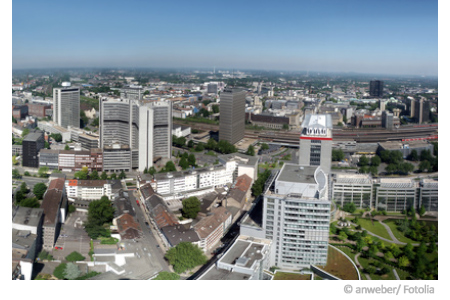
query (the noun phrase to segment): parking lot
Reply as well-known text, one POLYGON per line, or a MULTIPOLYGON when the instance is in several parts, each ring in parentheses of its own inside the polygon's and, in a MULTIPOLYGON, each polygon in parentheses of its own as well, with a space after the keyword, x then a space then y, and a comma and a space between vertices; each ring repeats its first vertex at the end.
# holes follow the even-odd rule
POLYGON ((89 259, 90 239, 84 229, 83 223, 87 220, 87 212, 76 211, 68 216, 64 225, 62 226, 59 237, 57 239, 55 246, 63 249, 54 249, 52 254, 56 260, 62 259, 74 251, 76 251, 80 253, 88 259, 89 259))

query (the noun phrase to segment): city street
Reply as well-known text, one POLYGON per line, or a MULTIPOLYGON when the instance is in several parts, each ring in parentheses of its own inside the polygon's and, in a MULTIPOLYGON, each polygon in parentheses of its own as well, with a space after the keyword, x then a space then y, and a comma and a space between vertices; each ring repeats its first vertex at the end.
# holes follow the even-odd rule
POLYGON ((162 271, 170 271, 169 266, 167 262, 164 258, 164 254, 161 248, 162 245, 159 244, 154 235, 149 228, 145 223, 146 221, 150 224, 147 219, 142 210, 136 203, 136 198, 134 195, 133 191, 128 191, 128 196, 136 214, 136 218, 143 232, 143 237, 139 241, 145 245, 145 249, 144 252, 150 253, 153 261, 157 262, 162 269, 162 271))

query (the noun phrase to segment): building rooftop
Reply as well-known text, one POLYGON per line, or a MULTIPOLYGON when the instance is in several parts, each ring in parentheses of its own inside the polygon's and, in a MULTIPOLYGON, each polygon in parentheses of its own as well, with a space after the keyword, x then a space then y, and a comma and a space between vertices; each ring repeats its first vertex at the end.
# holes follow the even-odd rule
POLYGON ((236 272, 229 271, 222 269, 218 269, 214 264, 208 271, 204 273, 204 275, 198 280, 248 280, 250 277, 250 275, 236 272))
POLYGON ((196 242, 200 241, 200 239, 198 235, 194 229, 192 228, 186 229, 184 225, 177 225, 173 226, 168 226, 161 228, 161 230, 169 242, 172 246, 175 246, 182 242, 196 242))
POLYGON ((22 230, 12 229, 12 248, 17 249, 17 251, 21 251, 24 255, 20 258, 24 258, 35 242, 37 238, 37 234, 32 234, 30 231, 26 230, 22 230))
POLYGON ((39 224, 43 215, 43 209, 41 208, 31 208, 18 206, 13 208, 13 212, 12 222, 13 224, 17 224, 35 227, 37 227, 39 224))
POLYGON ((408 148, 416 148, 425 147, 431 145, 425 140, 419 140, 415 141, 401 142, 392 141, 384 142, 380 142, 379 144, 383 149, 388 150, 398 150, 408 148))
POLYGON ((65 184, 65 179, 63 178, 59 178, 51 180, 49 186, 48 185, 48 190, 57 189, 55 190, 63 191, 65 184))
POLYGON ((23 142, 26 141, 34 142, 38 140, 40 138, 44 136, 44 132, 40 131, 35 131, 30 133, 24 137, 23 142))
POLYGON ((231 213, 224 207, 219 207, 212 210, 212 215, 207 216, 200 220, 194 227, 195 230, 200 238, 206 238, 220 226, 223 226, 223 224, 229 217, 230 219, 231 213))
POLYGON ((385 188, 394 188, 403 189, 409 188, 413 188, 417 187, 415 181, 411 178, 382 178, 378 181, 380 182, 380 187, 385 188))
POLYGON ((359 184, 372 184, 372 179, 370 175, 368 174, 362 174, 342 173, 336 173, 336 183, 340 183, 359 184))
POLYGON ((316 181, 314 177, 315 172, 318 167, 313 167, 307 166, 301 167, 295 164, 289 164, 285 163, 283 166, 277 178, 277 182, 278 181, 297 182, 302 183, 316 184, 316 181))
POLYGON ((42 201, 41 208, 43 209, 44 213, 44 221, 43 226, 54 226, 59 212, 60 205, 62 201, 62 194, 63 196, 62 190, 52 189, 48 189, 44 196, 43 203, 42 201))

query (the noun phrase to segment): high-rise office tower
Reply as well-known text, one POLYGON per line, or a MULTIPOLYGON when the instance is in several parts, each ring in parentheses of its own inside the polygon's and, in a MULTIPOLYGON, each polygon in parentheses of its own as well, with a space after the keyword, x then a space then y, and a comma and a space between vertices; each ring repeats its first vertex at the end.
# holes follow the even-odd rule
POLYGON ((131 149, 132 161, 132 168, 137 168, 141 171, 152 166, 155 158, 170 158, 171 154, 172 132, 171 134, 172 108, 170 101, 164 101, 149 103, 143 103, 137 100, 121 99, 100 100, 100 147, 110 146, 115 144, 126 145, 131 149))
POLYGON ((132 123, 136 124, 136 120, 133 120, 132 108, 134 103, 132 100, 124 99, 100 99, 100 115, 99 119, 100 127, 100 147, 103 148, 107 145, 111 145, 115 143, 132 146, 133 135, 132 130, 132 123))
POLYGON ((139 170, 141 171, 152 166, 153 162, 156 158, 171 158, 172 134, 172 106, 170 101, 159 101, 161 102, 156 102, 144 104, 139 107, 139 170))
POLYGON ((370 96, 375 97, 383 97, 383 90, 384 82, 379 80, 373 80, 375 81, 370 81, 370 91, 369 89, 370 96))
POLYGON ((319 265, 326 265, 327 261, 330 214, 331 203, 330 199, 329 168, 331 161, 331 137, 332 121, 330 115, 306 115, 305 120, 302 125, 301 146, 299 151, 300 165, 292 164, 284 164, 280 171, 267 182, 264 193, 263 216, 263 227, 265 238, 272 239, 272 247, 270 252, 269 265, 293 270, 308 267, 312 264, 319 265), (305 163, 302 164, 302 157, 306 157, 305 163))
POLYGON ((308 267, 312 264, 319 265, 326 265, 327 258, 331 201, 328 197, 329 181, 327 175, 320 166, 312 167, 301 167, 297 165, 285 163, 264 193, 263 214, 263 227, 265 238, 272 240, 272 247, 270 252, 269 265, 293 270, 308 267))
POLYGON ((325 173, 329 174, 331 169, 332 138, 332 120, 331 115, 311 115, 306 115, 301 127, 299 158, 299 166, 320 166, 325 173))
POLYGON ((413 116, 416 121, 420 124, 427 122, 429 122, 430 118, 429 119, 430 109, 430 102, 428 101, 424 101, 423 97, 418 101, 414 101, 414 108, 413 112, 414 114, 413 116))
POLYGON ((239 89, 233 88, 229 88, 221 92, 220 99, 220 112, 219 135, 219 140, 225 140, 233 144, 244 138, 245 130, 245 91, 239 89))
POLYGON ((54 88, 53 91, 53 121, 62 127, 66 128, 70 126, 77 128, 81 127, 80 126, 80 87, 72 87, 69 82, 63 82, 62 87, 54 88))

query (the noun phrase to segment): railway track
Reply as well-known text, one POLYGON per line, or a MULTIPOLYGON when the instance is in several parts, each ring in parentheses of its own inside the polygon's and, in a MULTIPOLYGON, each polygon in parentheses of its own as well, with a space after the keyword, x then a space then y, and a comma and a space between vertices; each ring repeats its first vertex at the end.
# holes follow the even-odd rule
MULTIPOLYGON (((408 125, 392 130, 368 129, 347 130, 337 129, 333 129, 333 140, 340 141, 353 141, 365 143, 373 142, 396 141, 400 141, 403 139, 410 139, 433 138, 438 135, 438 124, 427 124, 425 125, 408 125)), ((269 130, 265 131, 245 130, 245 137, 247 138, 258 139, 265 142, 280 143, 298 145, 300 132, 273 131, 269 130)), ((220 126, 212 124, 196 123, 191 122, 187 124, 182 121, 177 120, 173 123, 183 125, 189 125, 191 128, 203 131, 218 131, 220 126)))

